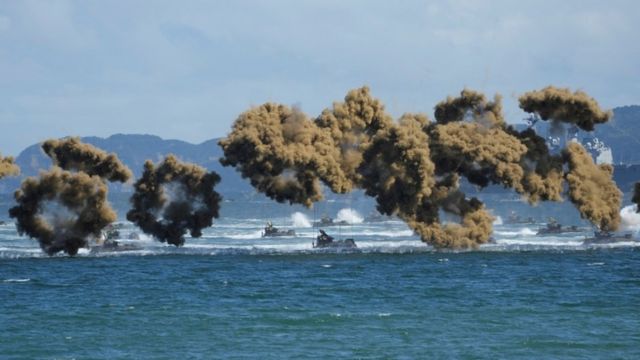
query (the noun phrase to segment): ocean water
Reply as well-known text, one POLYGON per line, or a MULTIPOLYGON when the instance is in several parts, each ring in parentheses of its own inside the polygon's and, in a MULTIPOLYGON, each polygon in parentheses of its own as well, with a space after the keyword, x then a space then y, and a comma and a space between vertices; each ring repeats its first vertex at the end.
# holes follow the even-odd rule
MULTIPOLYGON (((166 359, 253 358, 270 359, 293 358, 402 358, 564 358, 587 359, 640 358, 640 247, 634 242, 588 247, 581 242, 589 232, 537 237, 538 225, 495 224, 494 242, 473 251, 436 251, 421 242, 401 221, 364 222, 370 206, 342 201, 330 202, 315 210, 276 205, 264 201, 238 201, 224 203, 222 217, 198 239, 188 238, 184 248, 169 247, 144 236, 139 240, 126 239, 137 229, 123 220, 120 242, 138 245, 139 250, 115 253, 94 253, 84 249, 77 257, 43 255, 35 241, 18 235, 13 224, 0 225, 0 359, 105 359, 158 358, 166 359), (313 249, 311 243, 318 230, 310 225, 322 214, 345 219, 353 224, 325 229, 337 238, 354 238, 359 248, 351 251, 313 249), (281 228, 295 228, 297 236, 272 239, 261 238, 261 230, 268 219, 281 228)), ((568 224, 584 225, 578 217, 562 210, 537 209, 532 212, 537 218, 552 212, 568 224)), ((495 205, 503 213, 515 204, 495 205)))

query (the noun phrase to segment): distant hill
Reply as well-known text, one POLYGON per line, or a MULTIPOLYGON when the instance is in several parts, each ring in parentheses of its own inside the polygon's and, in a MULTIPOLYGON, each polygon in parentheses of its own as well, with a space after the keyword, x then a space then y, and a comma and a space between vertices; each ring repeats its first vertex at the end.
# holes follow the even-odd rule
POLYGON ((612 148, 614 163, 635 164, 640 164, 640 105, 619 107, 614 109, 614 117, 608 123, 596 126, 595 135, 607 145, 612 148))
MULTIPOLYGON (((94 145, 108 152, 115 152, 126 165, 130 167, 136 176, 140 176, 145 160, 150 159, 157 162, 163 159, 166 154, 173 153, 184 161, 192 162, 219 173, 223 182, 216 188, 224 194, 237 193, 253 193, 254 191, 247 180, 242 179, 235 169, 222 167, 219 160, 223 153, 217 143, 219 139, 212 139, 199 144, 193 144, 179 140, 166 140, 154 135, 116 134, 107 138, 93 137, 83 137, 83 141, 94 145)), ((597 127, 595 132, 586 134, 591 137, 596 136, 612 149, 614 163, 625 165, 616 166, 614 177, 620 188, 625 192, 630 191, 634 182, 640 180, 640 106, 625 106, 613 109, 614 117, 609 123, 597 127)), ((35 144, 22 151, 15 160, 22 170, 22 175, 17 178, 6 178, 0 181, 0 193, 13 193, 25 176, 37 175, 39 170, 49 168, 52 162, 42 151, 39 144, 35 144)), ((128 192, 132 190, 130 184, 126 185, 115 184, 111 186, 111 190, 117 192, 128 192)), ((539 134, 543 135, 548 127, 548 122, 539 122, 536 127, 539 134)))
MULTIPOLYGON (((242 179, 234 168, 225 168, 219 163, 219 159, 222 155, 222 149, 217 145, 218 139, 212 139, 196 145, 180 140, 167 140, 151 135, 117 134, 107 138, 93 137, 83 137, 82 141, 98 147, 108 152, 115 152, 118 156, 134 173, 136 177, 140 176, 145 160, 150 159, 155 162, 159 162, 168 154, 174 154, 184 161, 196 163, 210 170, 215 171, 223 178, 216 190, 227 193, 252 191, 251 187, 247 181, 242 179)), ((0 193, 10 193, 17 189, 23 177, 37 175, 41 169, 47 169, 52 165, 51 161, 44 153, 39 144, 34 144, 22 151, 16 159, 16 163, 20 166, 22 174, 16 178, 7 178, 0 182, 0 193)), ((112 191, 132 191, 131 185, 114 184, 110 186, 112 191)))
MULTIPOLYGON (((605 124, 597 125, 594 132, 587 132, 581 131, 576 135, 585 143, 596 137, 612 150, 614 164, 640 164, 640 106, 635 105, 633 106, 626 106, 613 109, 614 114, 611 120, 605 124)), ((536 132, 542 136, 549 136, 550 123, 546 121, 539 121, 535 126, 536 132)), ((519 124, 518 129, 523 129, 527 127, 523 124, 519 124)))

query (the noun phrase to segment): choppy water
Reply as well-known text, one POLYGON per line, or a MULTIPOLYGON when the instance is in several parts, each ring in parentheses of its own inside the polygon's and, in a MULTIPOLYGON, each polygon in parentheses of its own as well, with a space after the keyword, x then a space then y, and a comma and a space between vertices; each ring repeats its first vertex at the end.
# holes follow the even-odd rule
MULTIPOLYGON (((174 248, 147 239, 122 241, 142 245, 139 251, 95 254, 84 250, 76 258, 43 255, 33 240, 18 236, 12 223, 0 227, 0 358, 82 359, 87 358, 403 358, 636 358, 640 356, 640 248, 634 243, 587 247, 581 241, 589 232, 545 237, 535 236, 538 225, 496 225, 495 242, 470 252, 437 252, 420 242, 402 222, 358 223, 328 230, 338 238, 353 237, 359 246, 356 251, 313 250, 311 243, 317 231, 294 214, 301 209, 282 208, 265 212, 263 205, 233 208, 199 239, 187 239, 186 247, 174 248), (267 214, 277 227, 295 228, 298 236, 273 239, 260 238, 267 214)), ((121 232, 123 239, 136 229, 126 222, 121 232)), ((328 210, 334 217, 345 204, 337 204, 328 210)), ((314 214, 306 212, 307 221, 312 222, 314 214)))

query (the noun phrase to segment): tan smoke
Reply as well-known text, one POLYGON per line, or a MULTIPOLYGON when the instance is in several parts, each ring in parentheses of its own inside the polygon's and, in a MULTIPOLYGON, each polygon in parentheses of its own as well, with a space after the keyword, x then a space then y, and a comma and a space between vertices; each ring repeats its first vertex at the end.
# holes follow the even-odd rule
POLYGON ((30 177, 25 179, 20 188, 15 194, 15 198, 18 205, 9 210, 10 216, 16 219, 16 224, 18 231, 21 235, 25 234, 38 240, 41 248, 49 255, 62 251, 74 256, 80 247, 87 247, 87 240, 90 236, 97 237, 105 226, 116 220, 116 215, 107 202, 107 186, 99 176, 91 176, 83 172, 73 173, 54 167, 49 171, 40 173, 39 177, 30 177))
POLYGON ((530 203, 536 203, 540 201, 561 201, 563 188, 564 174, 563 169, 564 161, 561 155, 552 155, 549 150, 546 144, 545 139, 536 134, 532 129, 528 129, 521 132, 515 131, 511 126, 504 129, 511 135, 518 138, 521 143, 527 148, 527 151, 521 159, 520 164, 524 172, 524 176, 522 182, 523 194, 530 203))
MULTIPOLYGON (((465 88, 457 98, 449 97, 435 107, 437 123, 431 123, 424 114, 406 114, 396 124, 385 111, 383 104, 372 96, 367 86, 349 92, 343 102, 336 102, 313 121, 297 110, 275 104, 265 104, 240 115, 227 138, 219 141, 224 151, 223 165, 236 167, 260 191, 278 201, 310 205, 322 198, 322 183, 335 192, 342 194, 358 187, 376 199, 378 211, 398 215, 428 243, 439 248, 462 248, 475 247, 490 240, 493 218, 479 199, 466 197, 459 189, 460 176, 481 188, 495 183, 513 189, 533 203, 546 200, 561 201, 566 162, 570 163, 568 175, 570 197, 585 217, 605 228, 615 228, 617 223, 612 210, 616 205, 616 189, 604 168, 589 165, 572 147, 564 156, 551 154, 543 138, 530 129, 519 132, 504 122, 500 95, 488 102, 483 94, 465 88), (608 194, 597 201, 585 195, 595 186, 601 186, 608 194), (455 219, 457 223, 444 223, 440 215, 455 219)), ((572 94, 562 89, 548 88, 542 91, 525 94, 521 99, 523 107, 544 117, 548 113, 557 121, 574 122, 583 128, 608 120, 608 115, 598 109, 595 102, 583 101, 586 95, 580 92, 572 94), (553 92, 564 95, 560 101, 554 100, 553 92)))
POLYGON ((42 148, 47 155, 51 158, 54 164, 66 170, 74 170, 84 172, 90 175, 97 175, 109 181, 116 181, 125 182, 132 177, 131 171, 118 158, 114 153, 109 154, 104 151, 89 144, 84 143, 76 137, 61 139, 51 139, 46 141, 42 144, 42 148))
POLYGON ((504 118, 502 114, 501 95, 496 95, 493 102, 486 101, 484 94, 469 89, 465 89, 461 92, 459 97, 449 97, 435 106, 435 113, 436 121, 440 124, 446 124, 452 122, 458 122, 469 118, 474 121, 489 127, 504 125, 504 118))
POLYGON ((412 229, 418 233, 423 241, 437 248, 459 249, 462 248, 474 248, 489 241, 492 230, 492 224, 494 217, 483 208, 464 214, 460 224, 452 223, 448 223, 443 225, 438 222, 431 223, 427 223, 409 218, 402 217, 412 229))
POLYGON ((213 218, 219 217, 219 205, 222 197, 213 189, 221 178, 214 172, 208 172, 203 168, 194 164, 180 162, 174 155, 168 155, 161 163, 156 166, 149 160, 145 162, 144 171, 141 177, 135 184, 135 192, 131 198, 132 208, 127 214, 127 219, 137 225, 146 233, 152 235, 159 240, 179 247, 185 243, 184 236, 188 231, 192 237, 200 237, 203 229, 212 225, 213 218))
POLYGON ((0 154, 0 179, 7 176, 16 176, 20 174, 20 168, 15 164, 14 159, 13 157, 2 157, 0 154))
POLYGON ((617 229, 621 221, 619 212, 622 199, 622 194, 615 184, 612 179, 613 169, 609 164, 596 165, 588 152, 578 143, 570 142, 565 150, 565 154, 569 168, 566 178, 569 188, 569 195, 571 200, 577 207, 582 217, 587 219, 602 230, 612 231, 617 229))
POLYGON ((320 129, 301 112, 283 105, 268 103, 241 114, 234 124, 232 131, 227 138, 220 141, 220 145, 224 151, 225 157, 220 161, 227 166, 236 166, 244 178, 248 178, 253 186, 270 197, 280 202, 300 203, 308 206, 322 198, 320 182, 321 180, 335 192, 344 193, 352 190, 352 182, 345 175, 340 164, 340 151, 328 133, 320 129))
POLYGON ((363 160, 357 171, 362 176, 360 187, 365 189, 366 194, 375 198, 380 212, 389 215, 400 213, 405 214, 415 214, 417 206, 430 196, 435 182, 434 172, 435 168, 430 156, 429 141, 428 136, 422 130, 428 123, 426 116, 418 114, 404 114, 397 125, 392 125, 378 132, 373 138, 370 145, 363 154, 363 160))
POLYGON ((77 138, 69 138, 61 140, 50 139, 44 142, 42 147, 46 154, 52 158, 54 165, 50 171, 40 173, 39 177, 29 177, 22 182, 21 187, 14 195, 17 205, 10 209, 10 216, 16 219, 16 224, 20 234, 25 234, 38 240, 42 249, 49 255, 62 251, 74 256, 80 247, 87 247, 89 237, 99 237, 102 229, 118 218, 108 202, 106 180, 124 182, 132 176, 130 170, 119 161, 115 154, 109 154, 95 147, 83 143, 77 138))
POLYGON ((326 109, 314 120, 317 126, 329 134, 340 151, 339 159, 342 171, 353 183, 360 183, 361 177, 357 170, 362 161, 362 154, 369 145, 372 138, 378 131, 387 129, 393 125, 393 118, 387 113, 381 101, 371 96, 369 88, 365 86, 360 88, 349 91, 345 97, 344 102, 334 102, 332 109, 326 109))
POLYGON ((544 120, 553 120, 576 125, 582 129, 588 131, 593 131, 595 125, 607 122, 612 116, 612 111, 603 111, 595 100, 582 91, 571 92, 571 90, 566 88, 557 88, 552 86, 548 86, 540 90, 528 92, 522 95, 519 99, 520 107, 525 111, 529 113, 536 113, 544 120))
POLYGON ((454 172, 464 174, 471 183, 484 187, 491 183, 501 184, 512 188, 521 193, 525 191, 522 184, 524 172, 519 162, 528 149, 517 138, 508 134, 500 128, 487 128, 477 123, 453 122, 442 125, 435 126, 431 132, 432 146, 435 161, 439 168, 447 172, 454 172))

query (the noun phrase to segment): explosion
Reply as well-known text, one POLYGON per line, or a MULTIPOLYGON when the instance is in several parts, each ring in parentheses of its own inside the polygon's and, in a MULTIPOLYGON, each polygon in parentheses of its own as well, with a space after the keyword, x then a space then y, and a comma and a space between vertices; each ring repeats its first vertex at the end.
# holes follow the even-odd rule
POLYGON ((131 175, 130 170, 120 162, 114 154, 107 155, 104 151, 83 143, 76 138, 61 140, 49 140, 43 143, 42 148, 52 159, 55 165, 48 171, 41 172, 39 176, 26 178, 14 195, 17 205, 9 210, 10 217, 15 218, 18 232, 37 239, 43 251, 50 255, 63 251, 70 255, 76 255, 80 247, 87 247, 89 237, 99 237, 102 229, 118 218, 106 199, 108 190, 105 180, 125 182, 131 175))
POLYGON ((595 100, 582 91, 577 91, 572 93, 569 89, 549 86, 541 90, 528 92, 523 95, 519 98, 520 107, 526 112, 538 114, 543 120, 550 120, 573 124, 586 131, 593 131, 596 124, 606 123, 612 116, 612 111, 603 111, 595 100))
MULTIPOLYGON (((552 155, 541 137, 530 129, 520 132, 507 125, 502 114, 501 96, 497 95, 490 102, 480 93, 465 88, 458 97, 450 97, 435 106, 436 123, 423 114, 404 114, 397 123, 386 113, 382 103, 371 96, 367 86, 347 92, 344 102, 336 102, 331 109, 326 109, 313 121, 299 110, 271 103, 250 109, 239 116, 227 138, 219 141, 224 153, 221 164, 235 167, 257 189, 276 201, 302 204, 308 206, 322 199, 322 184, 337 193, 345 193, 357 188, 375 198, 380 213, 399 216, 428 243, 438 248, 472 248, 489 241, 493 219, 480 200, 466 197, 459 189, 460 177, 480 187, 496 184, 513 189, 533 203, 546 200, 561 201, 565 177, 569 184, 569 198, 578 208, 581 215, 603 229, 614 230, 619 223, 620 194, 612 180, 610 169, 596 166, 585 158, 586 153, 579 144, 570 144, 563 154, 552 155), (460 222, 441 224, 441 212, 457 217, 460 222)), ((520 98, 520 105, 526 111, 554 121, 572 123, 586 130, 609 119, 610 113, 601 110, 595 101, 584 93, 548 87, 542 90, 527 93, 520 98)))
POLYGON ((14 194, 18 205, 10 209, 9 213, 11 217, 16 219, 17 229, 21 235, 25 234, 38 240, 41 248, 49 255, 62 251, 74 256, 80 247, 87 247, 87 240, 89 236, 99 236, 102 229, 110 223, 116 220, 116 215, 106 200, 107 186, 101 178, 83 173, 73 173, 55 167, 47 172, 42 172, 38 178, 30 177, 24 180, 20 189, 14 194))
POLYGON ((113 153, 109 154, 89 144, 82 143, 78 137, 74 137, 59 140, 55 139, 46 140, 42 145, 42 149, 51 158, 54 164, 65 170, 74 170, 92 175, 96 175, 109 181, 113 182, 117 181, 122 182, 126 182, 133 176, 131 171, 118 159, 117 155, 113 153))
POLYGON ((214 190, 214 186, 220 181, 220 177, 214 172, 207 173, 205 169, 197 165, 181 163, 174 155, 168 155, 163 162, 156 166, 149 160, 145 162, 143 175, 135 184, 135 193, 131 198, 132 208, 127 214, 127 219, 137 225, 146 233, 152 235, 162 242, 166 242, 179 247, 185 243, 184 236, 189 230, 191 237, 201 237, 203 228, 212 226, 212 219, 219 217, 219 204, 222 197, 214 190))

